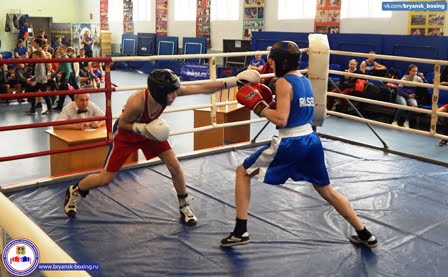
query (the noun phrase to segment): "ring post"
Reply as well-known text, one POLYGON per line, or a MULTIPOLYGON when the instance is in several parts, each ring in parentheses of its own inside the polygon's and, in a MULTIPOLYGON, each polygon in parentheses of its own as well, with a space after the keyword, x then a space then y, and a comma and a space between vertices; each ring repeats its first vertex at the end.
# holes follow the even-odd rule
POLYGON ((434 79, 433 83, 434 85, 432 99, 432 111, 431 115, 430 132, 431 135, 435 134, 437 125, 438 117, 437 113, 438 109, 438 102, 439 96, 440 90, 439 92, 440 78, 440 64, 435 64, 434 67, 434 79))
POLYGON ((327 34, 310 34, 308 38, 309 42, 308 54, 309 56, 309 64, 308 77, 311 83, 314 94, 314 103, 315 107, 314 111, 313 122, 313 126, 322 126, 326 116, 326 107, 327 91, 329 71, 330 49, 327 34))
MULTIPOLYGON (((210 116, 211 114, 211 121, 213 126, 217 124, 217 120, 216 115, 217 110, 216 101, 217 103, 218 92, 214 92, 211 96, 211 105, 212 103, 211 111, 210 116)), ((215 57, 211 57, 210 59, 209 57, 209 62, 210 80, 211 80, 215 81, 217 77, 216 70, 216 59, 215 57)), ((222 93, 222 89, 221 91, 219 91, 219 93, 222 93)))

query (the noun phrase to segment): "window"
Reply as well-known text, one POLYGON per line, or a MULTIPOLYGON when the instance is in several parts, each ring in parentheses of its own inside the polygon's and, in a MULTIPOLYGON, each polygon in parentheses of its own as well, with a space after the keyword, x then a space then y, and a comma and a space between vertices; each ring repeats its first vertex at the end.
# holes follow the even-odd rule
POLYGON ((174 3, 174 19, 177 21, 196 21, 197 8, 196 4, 197 0, 175 0, 174 3))
POLYGON ((214 0, 216 1, 211 1, 211 20, 214 21, 231 21, 229 20, 235 21, 239 19, 240 1, 241 0, 218 0, 220 1, 214 0))
MULTIPOLYGON (((382 1, 374 0, 344 0, 341 4, 341 19, 346 18, 389 18, 393 15, 391 11, 382 11, 382 1)), ((394 1, 390 0, 388 1, 394 1)))
POLYGON ((108 21, 111 22, 123 22, 123 0, 109 0, 108 3, 108 21))
POLYGON ((317 0, 278 0, 278 20, 285 20, 306 19, 315 19, 317 0))
POLYGON ((152 1, 146 0, 133 0, 133 13, 134 21, 150 21, 151 19, 151 13, 152 13, 150 5, 152 1))

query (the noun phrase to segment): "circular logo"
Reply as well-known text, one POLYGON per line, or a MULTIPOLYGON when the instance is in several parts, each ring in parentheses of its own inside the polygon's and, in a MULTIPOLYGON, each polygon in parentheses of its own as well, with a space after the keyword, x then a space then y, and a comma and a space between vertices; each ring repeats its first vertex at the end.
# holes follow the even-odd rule
POLYGON ((36 245, 31 241, 27 239, 22 238, 18 238, 11 241, 6 245, 2 253, 2 261, 6 269, 12 274, 18 276, 25 276, 31 274, 37 267, 39 263, 39 251, 36 245))

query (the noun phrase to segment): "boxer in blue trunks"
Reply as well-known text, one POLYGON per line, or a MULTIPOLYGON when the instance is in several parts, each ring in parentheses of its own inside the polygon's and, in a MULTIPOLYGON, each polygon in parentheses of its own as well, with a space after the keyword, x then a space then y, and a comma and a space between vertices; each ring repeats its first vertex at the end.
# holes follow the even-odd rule
POLYGON ((325 162, 323 149, 320 139, 312 129, 312 121, 314 110, 314 97, 310 81, 297 70, 300 63, 301 54, 297 44, 291 41, 285 41, 274 44, 270 51, 269 57, 274 63, 275 75, 279 78, 276 84, 276 108, 272 103, 272 96, 267 92, 266 88, 255 85, 247 85, 239 89, 237 96, 239 102, 254 111, 257 115, 265 117, 279 128, 279 136, 274 136, 271 143, 261 148, 246 159, 236 170, 235 198, 236 202, 236 223, 233 232, 227 237, 221 240, 221 247, 227 247, 246 244, 251 241, 247 229, 248 210, 250 198, 250 184, 251 178, 257 176, 259 181, 274 185, 283 184, 290 178, 295 181, 306 181, 311 183, 319 194, 333 206, 356 230, 357 234, 350 237, 352 243, 374 248, 378 245, 377 239, 365 227, 347 199, 333 188, 329 179, 325 162))

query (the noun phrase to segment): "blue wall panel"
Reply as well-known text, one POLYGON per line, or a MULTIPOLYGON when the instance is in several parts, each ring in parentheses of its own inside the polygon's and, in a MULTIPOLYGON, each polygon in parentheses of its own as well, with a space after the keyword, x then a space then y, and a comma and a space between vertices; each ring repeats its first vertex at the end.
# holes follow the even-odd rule
MULTIPOLYGON (((184 37, 183 40, 183 53, 186 54, 203 54, 207 53, 207 51, 206 38, 200 38, 184 37)), ((185 62, 194 62, 199 63, 204 62, 204 59, 190 59, 185 62)))
POLYGON ((177 55, 179 51, 178 50, 179 46, 178 41, 178 37, 170 36, 157 36, 156 39, 156 51, 157 55, 177 55))
POLYGON ((137 36, 138 36, 138 40, 137 53, 139 56, 145 56, 154 55, 155 53, 155 39, 156 35, 153 33, 138 33, 137 36))

